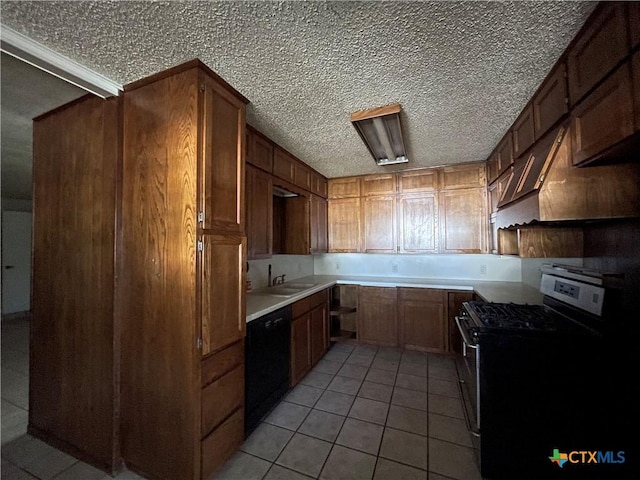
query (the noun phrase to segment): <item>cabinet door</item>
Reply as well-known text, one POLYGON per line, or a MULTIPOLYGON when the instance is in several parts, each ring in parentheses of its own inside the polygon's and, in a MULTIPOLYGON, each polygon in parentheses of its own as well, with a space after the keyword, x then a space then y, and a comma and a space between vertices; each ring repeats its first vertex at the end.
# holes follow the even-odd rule
POLYGON ((402 172, 398 174, 398 192, 402 194, 432 192, 438 188, 438 169, 421 169, 412 171, 402 172))
POLYGON ((274 150, 273 169, 273 174, 278 177, 291 183, 294 183, 295 179, 295 170, 294 172, 295 163, 294 159, 288 154, 282 150, 276 147, 274 150))
POLYGON ((311 217, 310 221, 311 231, 310 235, 311 239, 311 253, 327 253, 327 200, 316 195, 311 195, 311 217))
POLYGON ((309 191, 312 189, 311 180, 311 172, 307 166, 303 164, 298 162, 294 162, 294 184, 304 189, 309 191))
POLYGON ((487 226, 486 189, 482 188, 455 190, 440 192, 439 201, 440 253, 486 253, 486 230, 487 226))
POLYGON ((395 194, 396 192, 396 176, 393 172, 389 174, 369 175, 362 177, 362 196, 374 195, 395 194))
MULTIPOLYGON (((631 59, 632 77, 634 100, 633 104, 634 108, 635 120, 635 131, 640 130, 640 52, 636 52, 631 59)), ((636 9, 640 10, 640 6, 635 8, 638 8, 636 9)), ((640 23, 640 18, 638 20, 640 23)))
POLYGON ((238 236, 205 235, 202 239, 201 296, 202 320, 201 330, 202 340, 202 354, 206 355, 244 338, 246 325, 245 302, 245 257, 246 241, 244 237, 238 236))
POLYGON ((462 302, 473 300, 473 292, 469 291, 450 291, 448 294, 448 325, 449 347, 449 351, 453 353, 462 354, 462 338, 455 321, 455 316, 459 315, 462 308, 462 302))
POLYGON ((627 3, 629 11, 628 12, 629 28, 631 47, 632 49, 640 44, 640 2, 635 1, 633 2, 629 2, 627 3))
POLYGON ((296 385, 304 376, 310 368, 311 364, 310 339, 310 321, 311 315, 308 313, 298 318, 293 320, 291 327, 291 372, 290 376, 291 386, 296 385))
POLYGON ((630 67, 629 63, 625 63, 610 77, 592 93, 573 109, 572 114, 573 148, 573 164, 576 165, 596 155, 630 135, 634 132, 633 102, 630 67))
POLYGON ((399 246, 400 253, 437 252, 437 227, 438 223, 437 212, 437 193, 428 193, 409 195, 401 195, 398 202, 399 246))
POLYGON ((398 288, 398 320, 400 333, 399 338, 401 347, 436 352, 446 352, 448 348, 446 310, 446 291, 441 290, 414 288, 398 288))
POLYGON ((566 83, 566 67, 565 63, 560 63, 552 73, 546 79, 542 87, 533 99, 533 112, 535 136, 536 140, 542 137, 546 131, 550 128, 564 115, 568 112, 567 84, 566 83))
POLYGON ((204 106, 202 126, 203 147, 200 185, 201 193, 200 207, 205 219, 200 225, 206 230, 237 232, 244 232, 244 179, 245 127, 245 104, 209 77, 205 77, 205 88, 203 96, 204 106))
POLYGON ((283 244, 284 250, 282 253, 288 254, 309 255, 311 246, 310 235, 311 230, 310 225, 310 202, 309 197, 303 195, 296 197, 286 198, 284 202, 284 215, 283 244))
POLYGON ((442 168, 440 174, 440 188, 444 190, 469 188, 476 187, 486 187, 485 168, 485 163, 475 163, 473 164, 450 166, 442 168))
POLYGON ((376 196, 364 197, 363 202, 364 252, 391 253, 395 253, 397 248, 396 231, 396 199, 395 195, 376 196))
POLYGON ((315 365, 322 357, 326 350, 326 346, 328 341, 327 336, 327 325, 328 321, 326 301, 325 304, 320 305, 313 309, 310 314, 310 328, 311 360, 311 366, 315 365))
POLYGON ((364 287, 359 287, 358 292, 358 322, 357 335, 360 342, 386 346, 397 346, 398 342, 396 288, 364 287))
POLYGON ((500 175, 504 171, 512 164, 514 159, 513 153, 513 149, 512 136, 511 131, 508 131, 496 149, 497 175, 500 175))
POLYGON ((326 199, 327 195, 327 179, 321 175, 315 172, 311 172, 312 183, 312 187, 311 191, 317 195, 326 199))
POLYGON ((329 198, 359 198, 361 191, 361 177, 343 177, 345 178, 329 179, 328 182, 328 194, 329 198))
POLYGON ((328 248, 329 252, 360 252, 360 198, 341 198, 339 199, 331 199, 328 203, 328 248))
POLYGON ((247 133, 247 156, 246 161, 267 172, 272 172, 273 166, 273 144, 268 140, 252 130, 248 128, 247 133))
POLYGON ((520 157, 533 143, 535 138, 534 129, 533 106, 530 104, 521 114, 514 124, 512 129, 513 143, 513 154, 515 158, 520 157))
POLYGON ((272 254, 273 224, 273 207, 272 184, 272 176, 250 165, 246 165, 246 200, 248 259, 269 258, 272 254))
POLYGON ((628 52, 627 23, 625 15, 625 2, 603 2, 599 7, 599 12, 592 20, 587 28, 582 31, 573 47, 568 54, 569 97, 572 106, 576 104, 592 87, 609 73, 623 58, 628 52))
POLYGON ((490 183, 494 182, 498 176, 499 173, 498 168, 498 160, 497 153, 493 153, 489 159, 487 160, 486 167, 487 182, 490 183))

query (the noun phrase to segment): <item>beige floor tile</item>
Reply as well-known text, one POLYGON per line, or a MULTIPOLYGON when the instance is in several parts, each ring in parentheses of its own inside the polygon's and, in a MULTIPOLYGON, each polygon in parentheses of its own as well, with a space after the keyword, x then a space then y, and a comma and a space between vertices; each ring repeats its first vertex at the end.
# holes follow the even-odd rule
POLYGON ((385 385, 380 383, 376 383, 365 381, 362 385, 359 391, 357 396, 361 397, 375 400, 388 403, 391 399, 393 388, 391 385, 385 385))
POLYGON ((367 356, 374 357, 378 350, 378 347, 373 346, 369 345, 360 345, 356 346, 352 353, 354 354, 367 356))
POLYGON ((314 409, 309 414, 301 426, 298 431, 303 434, 331 442, 334 442, 343 424, 345 417, 327 412, 314 409))
POLYGON ((328 456, 331 449, 331 443, 296 433, 279 457, 276 462, 277 464, 307 475, 315 477, 319 474, 328 456))
POLYGON ((359 355, 353 354, 346 360, 346 364, 351 364, 365 367, 369 367, 373 361, 373 357, 364 355, 359 355))
POLYGON ((349 356, 349 353, 338 351, 336 351, 332 349, 323 356, 323 359, 325 360, 336 361, 334 362, 344 363, 349 356))
POLYGON ((432 472, 428 472, 428 480, 451 480, 451 477, 446 477, 432 472))
POLYGON ((396 386, 398 387, 425 392, 427 391, 427 379, 423 377, 404 374, 405 373, 399 373, 396 379, 396 386))
POLYGON ((264 480, 307 480, 312 477, 307 476, 281 466, 273 464, 267 474, 264 478, 264 480))
POLYGON ((425 411, 418 410, 395 405, 390 405, 389 414, 387 420, 386 425, 390 427, 425 436, 427 437, 429 421, 428 413, 425 411))
POLYGON ((427 411, 427 393, 415 390, 406 389, 396 386, 394 389, 391 401, 392 404, 427 411))
POLYGON ((375 455, 379 454, 378 453, 384 429, 382 426, 367 422, 364 422, 356 419, 348 418, 345 422, 336 441, 337 444, 375 455))
POLYGON ((376 356, 377 360, 379 358, 398 362, 400 361, 402 353, 401 349, 390 347, 379 347, 376 356))
POLYGON ((258 480, 262 479, 271 466, 271 463, 243 452, 237 452, 223 467, 214 477, 215 480, 258 480))
POLYGON ((463 407, 459 398, 445 397, 447 396, 428 394, 428 411, 442 415, 463 419, 464 417, 463 407))
POLYGON ((399 373, 402 373, 410 375, 423 377, 427 377, 428 368, 427 365, 423 365, 401 361, 399 368, 399 373))
POLYGON ((37 456, 32 458, 22 466, 22 468, 33 475, 43 480, 47 480, 52 479, 79 461, 77 459, 63 452, 52 448, 49 452, 42 456, 37 456))
POLYGON ((389 459, 379 458, 376 467, 374 476, 374 480, 427 480, 427 471, 419 469, 388 460, 389 459))
POLYGON ((459 391, 458 386, 456 382, 447 381, 433 378, 428 378, 428 393, 446 396, 454 398, 459 398, 459 391))
POLYGON ((333 375, 317 371, 310 371, 300 382, 301 384, 317 388, 324 389, 327 387, 333 378, 333 375))
POLYGON ((347 394, 352 395, 356 395, 358 392, 362 383, 362 380, 340 376, 338 374, 332 381, 326 389, 329 390, 347 394))
POLYGON ((462 419, 444 416, 432 413, 429 413, 429 436, 461 445, 469 447, 472 447, 471 437, 467 429, 466 422, 462 419))
POLYGON ((352 353, 356 346, 354 345, 350 345, 346 343, 338 342, 337 342, 331 347, 330 351, 335 351, 345 353, 352 353))
POLYGON ((288 402, 310 407, 313 407, 324 391, 323 389, 320 389, 301 384, 299 384, 284 398, 288 402))
POLYGON ((428 354, 428 363, 430 367, 453 368, 455 369, 455 363, 454 359, 448 356, 436 354, 428 354))
POLYGON ((388 360, 384 358, 380 358, 376 357, 371 365, 371 368, 388 371, 393 372, 397 372, 399 365, 399 361, 388 360))
POLYGON ((349 412, 348 417, 355 418, 365 421, 384 425, 386 420, 387 415, 389 408, 389 404, 369 399, 358 397, 354 402, 349 412))
POLYGON ((426 437, 386 427, 385 430, 380 451, 380 457, 385 458, 422 469, 427 471, 427 449, 428 441, 426 437))
POLYGON ((357 365, 350 364, 346 364, 338 371, 337 375, 345 377, 352 378, 360 380, 364 379, 368 371, 368 367, 365 367, 357 365))
POLYGON ((12 463, 2 459, 1 468, 2 480, 38 480, 33 476, 12 463))
POLYGON ((341 367, 342 367, 343 363, 329 360, 325 359, 321 359, 316 365, 313 369, 314 372, 318 372, 333 375, 335 375, 341 367))
POLYGON ((293 435, 293 431, 262 422, 251 435, 246 440, 241 447, 242 451, 266 460, 272 462, 277 458, 293 435))
POLYGON ((2 416, 1 425, 1 441, 3 445, 25 435, 27 433, 28 417, 28 412, 25 410, 12 404, 3 399, 1 403, 2 416))
POLYGON ((314 408, 320 410, 344 416, 348 413, 355 398, 354 396, 337 392, 326 390, 316 404, 314 408))
POLYGON ((427 365, 427 354, 422 352, 410 351, 404 351, 401 358, 401 361, 417 364, 423 365, 427 365))
POLYGON ((428 371, 428 378, 436 378, 455 382, 458 381, 458 377, 457 372, 454 368, 433 366, 429 366, 428 371))
POLYGON ((105 477, 105 472, 83 462, 79 461, 66 470, 65 470, 55 477, 55 480, 101 480, 105 477))
POLYGON ((429 470, 435 473, 447 476, 459 480, 479 480, 481 479, 472 449, 462 446, 438 440, 433 438, 429 440, 429 470))
POLYGON ((396 377, 397 376, 395 372, 382 370, 371 368, 364 380, 371 382, 394 386, 396 377))
POLYGON ((28 376, 19 373, 11 369, 6 368, 2 368, 1 375, 1 392, 2 398, 27 411, 29 407, 28 397, 29 393, 28 376))
POLYGON ((287 402, 281 402, 264 421, 267 423, 292 430, 296 430, 302 423, 311 409, 307 407, 287 402))
POLYGON ((322 471, 319 479, 328 480, 370 480, 373 475, 376 462, 376 457, 358 451, 335 445, 332 450, 322 471))

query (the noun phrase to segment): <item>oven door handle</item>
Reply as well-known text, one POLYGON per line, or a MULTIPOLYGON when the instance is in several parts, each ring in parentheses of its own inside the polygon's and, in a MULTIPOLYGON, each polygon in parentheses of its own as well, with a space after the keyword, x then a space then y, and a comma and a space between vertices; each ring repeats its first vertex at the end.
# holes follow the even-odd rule
POLYGON ((466 329, 462 327, 461 320, 460 316, 456 316, 455 321, 462 336, 463 340, 467 347, 474 349, 477 349, 477 345, 473 343, 467 333, 466 329))

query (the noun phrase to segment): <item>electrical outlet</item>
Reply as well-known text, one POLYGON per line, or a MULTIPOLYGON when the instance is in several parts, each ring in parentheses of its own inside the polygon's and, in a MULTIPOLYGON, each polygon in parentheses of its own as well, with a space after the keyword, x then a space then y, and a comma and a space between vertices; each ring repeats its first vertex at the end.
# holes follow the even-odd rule
POLYGON ((482 264, 481 266, 480 264, 480 274, 482 275, 486 275, 487 273, 487 266, 486 264, 482 264))
POLYGON ((338 263, 335 264, 335 269, 338 270, 340 269, 340 264, 338 263))
POLYGON ((398 264, 396 263, 392 263, 391 265, 391 269, 392 273, 398 273, 398 264))

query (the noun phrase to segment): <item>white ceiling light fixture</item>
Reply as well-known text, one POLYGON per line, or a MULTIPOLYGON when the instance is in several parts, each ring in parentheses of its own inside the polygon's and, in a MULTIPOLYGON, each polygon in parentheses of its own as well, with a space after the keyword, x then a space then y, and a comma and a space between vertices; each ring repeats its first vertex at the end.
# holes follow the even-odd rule
POLYGON ((401 105, 397 103, 386 106, 351 113, 350 119, 377 164, 381 166, 404 163, 409 161, 407 156, 402 134, 400 118, 401 105))

